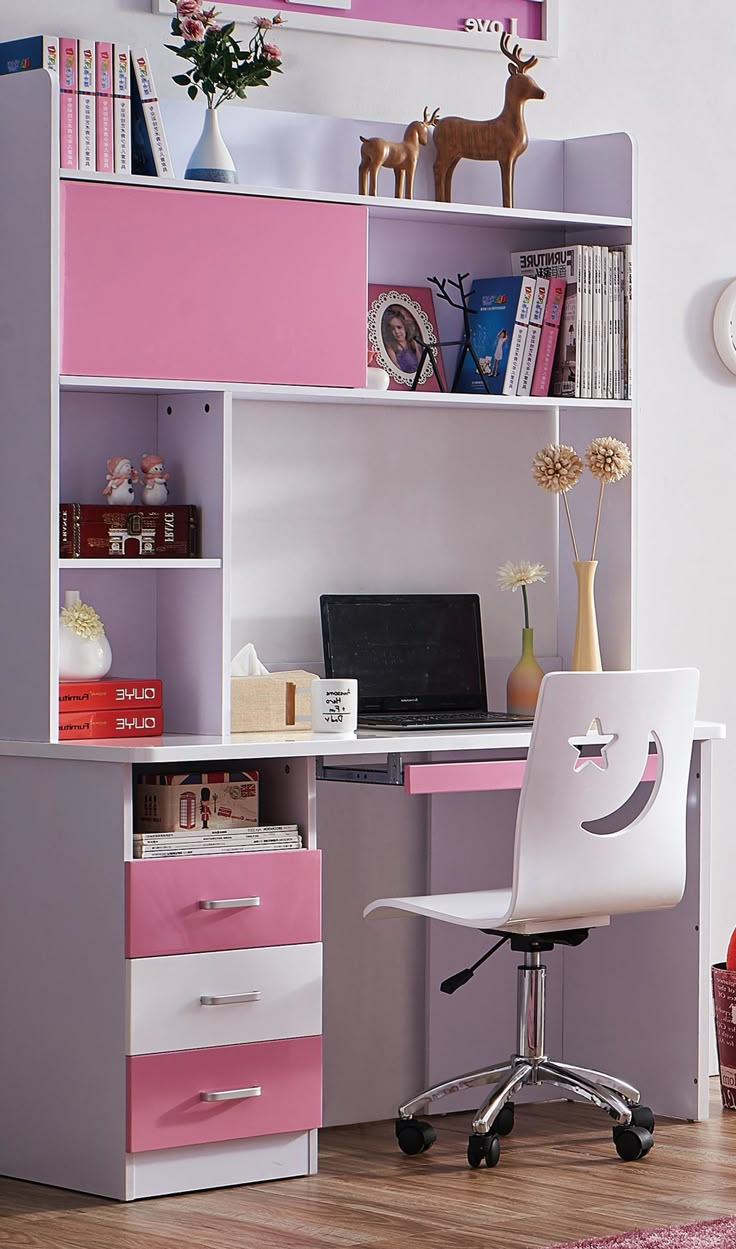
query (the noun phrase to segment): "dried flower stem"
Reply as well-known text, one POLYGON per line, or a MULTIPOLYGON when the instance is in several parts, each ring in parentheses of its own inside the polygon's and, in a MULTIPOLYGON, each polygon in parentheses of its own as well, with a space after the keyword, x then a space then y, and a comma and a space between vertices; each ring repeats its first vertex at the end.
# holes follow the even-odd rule
POLYGON ((591 556, 591 561, 595 560, 597 540, 599 530, 605 481, 601 478, 595 526, 592 545, 591 556))
POLYGON ((574 534, 569 506, 566 493, 562 493, 562 499, 564 504, 568 522, 573 549, 575 561, 578 562, 579 558, 578 550, 574 534))

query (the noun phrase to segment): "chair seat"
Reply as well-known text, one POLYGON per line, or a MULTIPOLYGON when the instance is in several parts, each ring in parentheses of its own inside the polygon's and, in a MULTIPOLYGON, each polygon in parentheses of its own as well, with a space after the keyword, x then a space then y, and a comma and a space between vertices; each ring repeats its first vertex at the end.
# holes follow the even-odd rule
POLYGON ((505 922, 511 908, 512 889, 504 889, 421 896, 385 898, 376 900, 367 906, 363 913, 366 918, 386 917, 398 913, 412 914, 478 929, 491 929, 528 934, 605 926, 610 923, 610 915, 558 916, 552 918, 517 920, 511 924, 505 922))

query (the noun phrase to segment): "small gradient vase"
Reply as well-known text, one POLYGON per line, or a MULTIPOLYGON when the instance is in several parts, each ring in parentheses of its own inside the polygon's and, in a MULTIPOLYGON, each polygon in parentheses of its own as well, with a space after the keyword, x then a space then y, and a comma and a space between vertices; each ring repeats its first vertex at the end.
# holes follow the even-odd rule
POLYGON ((576 625, 571 667, 571 671, 602 671, 602 667, 597 625, 594 591, 594 586, 597 561, 574 561, 578 590, 576 625))
POLYGON ((234 161, 221 135, 217 109, 207 107, 202 132, 189 160, 185 173, 185 179, 209 181, 225 183, 238 183, 234 161))
POLYGON ((507 712, 514 714, 534 716, 540 687, 544 674, 534 655, 533 641, 535 632, 530 628, 522 628, 522 651, 520 659, 509 675, 507 682, 507 712))

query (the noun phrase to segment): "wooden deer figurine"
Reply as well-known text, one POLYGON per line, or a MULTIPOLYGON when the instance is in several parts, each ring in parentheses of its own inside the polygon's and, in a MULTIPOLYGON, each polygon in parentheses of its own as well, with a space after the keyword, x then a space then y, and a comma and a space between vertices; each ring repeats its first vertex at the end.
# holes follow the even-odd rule
POLYGON ((439 108, 429 115, 429 109, 425 107, 422 121, 412 121, 405 130, 403 141, 397 142, 377 137, 367 138, 361 137, 361 159, 359 167, 359 194, 377 195, 377 175, 381 167, 393 169, 395 174, 395 198, 412 198, 414 176, 420 148, 428 143, 429 129, 437 124, 439 108))
POLYGON ((516 160, 527 148, 528 138, 524 117, 524 105, 528 99, 545 99, 545 93, 526 72, 537 63, 537 56, 522 60, 520 44, 509 51, 509 34, 504 32, 501 37, 501 49, 510 62, 503 111, 491 120, 471 120, 449 116, 436 122, 434 134, 435 151, 434 172, 436 201, 450 202, 452 175, 459 161, 463 158, 477 160, 498 160, 501 172, 503 207, 513 208, 513 183, 516 160))

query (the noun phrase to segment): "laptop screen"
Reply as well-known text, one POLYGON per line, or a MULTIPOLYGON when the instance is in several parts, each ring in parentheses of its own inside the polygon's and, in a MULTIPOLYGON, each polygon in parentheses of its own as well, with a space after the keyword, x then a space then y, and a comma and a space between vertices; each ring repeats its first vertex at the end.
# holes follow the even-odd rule
POLYGON ((487 706, 479 596, 466 594, 410 594, 406 595, 324 595, 320 598, 325 672, 327 677, 357 677, 360 712, 485 710, 487 706))

